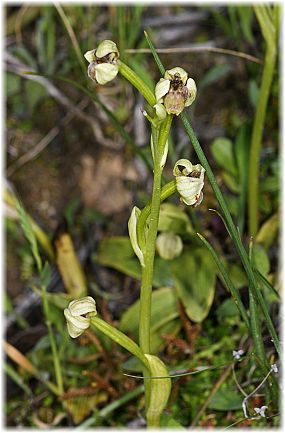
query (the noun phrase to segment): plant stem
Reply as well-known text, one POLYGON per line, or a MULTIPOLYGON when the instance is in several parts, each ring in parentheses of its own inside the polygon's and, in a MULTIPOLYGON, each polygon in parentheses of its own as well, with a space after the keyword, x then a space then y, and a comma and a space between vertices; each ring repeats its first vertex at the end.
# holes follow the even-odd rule
POLYGON ((48 300, 46 294, 46 286, 42 286, 42 291, 43 307, 46 320, 46 325, 47 325, 50 342, 51 346, 55 373, 57 386, 60 395, 63 394, 64 390, 63 384, 62 373, 58 352, 53 332, 50 319, 50 314, 48 300))
POLYGON ((258 230, 259 212, 258 208, 259 198, 259 167, 260 151, 266 111, 269 97, 269 93, 272 82, 276 60, 276 50, 274 46, 273 48, 267 46, 264 69, 263 70, 262 79, 255 116, 253 130, 251 140, 249 163, 248 190, 249 235, 255 236, 258 230))
POLYGON ((128 80, 141 94, 146 100, 149 104, 151 106, 155 105, 156 101, 155 95, 153 93, 150 89, 140 77, 130 68, 124 63, 122 61, 118 60, 119 70, 122 76, 128 80))
POLYGON ((160 206, 161 186, 161 179, 163 168, 160 164, 164 149, 168 136, 172 120, 172 116, 167 116, 160 128, 158 134, 153 131, 154 163, 154 177, 151 204, 151 208, 149 220, 149 225, 146 237, 146 244, 143 252, 145 257, 145 266, 142 270, 142 275, 140 301, 139 335, 140 346, 143 352, 149 354, 150 352, 150 329, 151 307, 151 299, 153 275, 153 269, 155 250, 160 206))

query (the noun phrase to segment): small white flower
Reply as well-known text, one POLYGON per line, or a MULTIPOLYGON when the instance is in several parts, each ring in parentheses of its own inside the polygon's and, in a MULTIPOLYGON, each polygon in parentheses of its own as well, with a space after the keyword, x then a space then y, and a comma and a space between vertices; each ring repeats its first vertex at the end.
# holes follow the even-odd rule
POLYGON ((156 242, 156 247, 160 257, 166 260, 171 260, 179 256, 181 253, 183 249, 183 243, 180 237, 180 236, 167 232, 163 232, 158 235, 156 242))
POLYGON ((254 408, 255 412, 262 417, 266 417, 265 412, 268 408, 268 406, 263 406, 260 408, 254 408))
POLYGON ((90 321, 91 317, 97 314, 95 301, 92 297, 88 296, 83 298, 77 299, 71 302, 68 307, 64 310, 64 314, 67 321, 67 326, 69 334, 72 338, 76 338, 82 334, 90 325, 90 321))
POLYGON ((99 44, 98 48, 87 52, 83 55, 89 63, 88 71, 88 75, 92 80, 97 82, 102 85, 114 79, 118 73, 119 69, 117 62, 119 56, 119 52, 117 47, 114 41, 106 40, 99 44))
POLYGON ((239 360, 244 353, 245 352, 241 349, 236 351, 234 350, 232 353, 235 360, 239 360))
POLYGON ((202 189, 204 185, 204 177, 205 169, 199 164, 193 165, 189 160, 183 159, 179 159, 176 163, 173 170, 173 173, 176 178, 176 187, 181 196, 182 201, 187 205, 194 205, 194 207, 198 206, 202 202, 203 196, 202 189))
POLYGON ((272 364, 271 367, 271 369, 274 373, 278 373, 278 368, 276 364, 272 364))
POLYGON ((134 251, 138 258, 142 267, 146 266, 145 265, 144 256, 138 242, 137 231, 137 223, 141 212, 139 208, 135 206, 132 210, 128 223, 128 227, 130 240, 134 251))
POLYGON ((160 79, 155 88, 155 94, 157 102, 158 103, 154 106, 158 115, 157 108, 158 104, 164 104, 165 109, 168 114, 173 114, 178 115, 182 112, 184 108, 191 105, 194 101, 196 97, 197 90, 195 82, 192 78, 188 79, 188 75, 186 71, 180 67, 176 67, 172 69, 165 72, 164 78, 160 79))

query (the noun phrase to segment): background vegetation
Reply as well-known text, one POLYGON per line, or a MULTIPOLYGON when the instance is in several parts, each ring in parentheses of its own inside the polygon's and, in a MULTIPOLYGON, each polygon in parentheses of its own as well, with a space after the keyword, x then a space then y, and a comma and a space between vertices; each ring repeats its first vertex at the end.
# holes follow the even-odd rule
MULTIPOLYGON (((276 58, 264 59, 277 45, 277 23, 271 35, 264 33, 263 21, 251 6, 141 6, 51 5, 29 6, 6 7, 6 73, 5 84, 7 100, 7 183, 5 188, 7 288, 5 298, 6 328, 6 425, 28 427, 67 426, 144 427, 142 381, 124 374, 137 375, 137 362, 103 336, 90 330, 77 340, 71 340, 66 329, 62 308, 82 290, 95 298, 102 318, 137 339, 140 267, 128 240, 127 223, 133 204, 142 207, 147 203, 152 185, 149 130, 141 111, 145 102, 131 86, 119 77, 107 86, 96 86, 87 77, 87 64, 82 55, 104 39, 112 39, 117 43, 122 58, 153 88, 160 76, 143 34, 147 30, 159 52, 165 68, 181 66, 195 79, 198 90, 197 99, 189 111, 192 125, 207 156, 247 249, 253 234, 252 256, 264 296, 278 332, 279 285, 278 281, 279 131, 278 123, 279 95, 278 67, 274 67, 276 58), (269 60, 273 71, 266 71, 268 99, 262 119, 259 96, 264 90, 264 73, 269 60), (62 371, 63 393, 58 389, 58 368, 62 371), (256 212, 249 210, 252 201, 257 204, 256 212), (60 348, 57 360, 53 344, 60 348), (252 151, 260 164, 254 165, 252 151), (259 146, 257 127, 261 132, 259 146), (251 188, 256 180, 258 188, 251 188)), ((203 203, 195 210, 182 205, 176 195, 163 206, 164 220, 158 230, 178 233, 184 241, 183 255, 171 261, 156 257, 152 317, 152 344, 172 373, 196 372, 173 379, 173 389, 163 420, 164 426, 237 427, 278 426, 278 405, 271 398, 267 381, 249 400, 252 416, 255 408, 268 404, 267 418, 245 419, 242 408, 243 392, 250 395, 265 376, 254 355, 253 343, 211 255, 196 233, 200 233, 211 242, 227 270, 245 305, 249 305, 247 279, 219 214, 216 199, 206 178, 203 203), (236 363, 231 352, 243 348, 244 356, 236 363)), ((165 181, 172 180, 172 168, 178 158, 189 158, 194 164, 198 161, 179 118, 174 119, 165 181)), ((278 360, 265 324, 261 323, 266 355, 272 365, 278 360)), ((265 6, 266 16, 272 18, 272 9, 265 6)))

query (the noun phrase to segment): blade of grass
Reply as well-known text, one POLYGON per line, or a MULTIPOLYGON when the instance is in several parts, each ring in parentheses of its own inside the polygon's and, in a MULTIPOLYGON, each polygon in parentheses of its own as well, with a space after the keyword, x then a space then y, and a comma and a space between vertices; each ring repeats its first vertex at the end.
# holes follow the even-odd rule
POLYGON ((250 331, 250 327, 248 315, 244 306, 242 302, 238 291, 235 287, 227 271, 222 262, 218 256, 216 252, 209 242, 199 233, 197 233, 198 236, 205 245, 209 250, 213 257, 218 267, 223 278, 225 284, 231 294, 234 301, 239 311, 241 316, 247 327, 250 331))

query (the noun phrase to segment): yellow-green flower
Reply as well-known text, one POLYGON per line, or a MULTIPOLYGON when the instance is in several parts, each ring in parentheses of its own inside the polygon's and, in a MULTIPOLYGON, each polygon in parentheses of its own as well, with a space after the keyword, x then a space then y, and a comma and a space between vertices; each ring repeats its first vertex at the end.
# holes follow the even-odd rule
POLYGON ((166 71, 164 77, 160 79, 155 88, 155 94, 157 102, 154 107, 158 116, 163 116, 164 114, 160 104, 163 104, 165 111, 169 114, 179 115, 185 107, 189 106, 195 101, 197 90, 195 82, 192 78, 188 78, 187 72, 183 69, 179 67, 174 68, 166 71))
POLYGON ((114 79, 118 73, 119 67, 117 63, 117 59, 119 58, 119 52, 117 46, 113 41, 109 40, 105 40, 99 44, 98 48, 87 52, 83 55, 89 63, 88 70, 88 75, 93 81, 97 82, 102 85, 114 79))
POLYGON ((83 298, 77 299, 71 302, 68 307, 64 310, 64 314, 67 322, 67 326, 69 334, 72 338, 76 338, 82 334, 90 325, 90 321, 91 317, 97 314, 95 301, 92 297, 88 296, 83 298))
POLYGON ((181 196, 182 201, 187 205, 194 205, 194 207, 198 206, 202 202, 203 196, 202 189, 204 185, 204 177, 205 169, 199 164, 193 165, 189 160, 183 159, 179 159, 176 163, 173 170, 173 173, 176 179, 176 187, 181 196))

